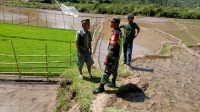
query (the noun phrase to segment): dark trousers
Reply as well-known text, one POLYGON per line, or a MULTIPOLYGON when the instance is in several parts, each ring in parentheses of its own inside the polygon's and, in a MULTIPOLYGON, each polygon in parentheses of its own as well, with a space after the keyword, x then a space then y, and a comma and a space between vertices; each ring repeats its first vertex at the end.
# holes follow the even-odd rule
POLYGON ((124 42, 123 45, 124 59, 124 64, 130 64, 132 56, 132 54, 133 42, 129 43, 128 42, 124 42))

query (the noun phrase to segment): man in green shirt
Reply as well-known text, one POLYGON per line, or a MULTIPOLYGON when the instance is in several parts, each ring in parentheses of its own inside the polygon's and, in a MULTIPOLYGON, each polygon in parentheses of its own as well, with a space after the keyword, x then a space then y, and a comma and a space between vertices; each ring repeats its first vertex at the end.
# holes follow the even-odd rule
POLYGON ((133 14, 129 14, 128 17, 128 23, 124 25, 121 25, 120 28, 124 28, 124 35, 123 44, 124 60, 124 64, 129 65, 130 67, 130 65, 132 54, 133 41, 137 36, 139 34, 140 30, 139 26, 134 22, 133 23, 134 17, 134 15, 133 14))

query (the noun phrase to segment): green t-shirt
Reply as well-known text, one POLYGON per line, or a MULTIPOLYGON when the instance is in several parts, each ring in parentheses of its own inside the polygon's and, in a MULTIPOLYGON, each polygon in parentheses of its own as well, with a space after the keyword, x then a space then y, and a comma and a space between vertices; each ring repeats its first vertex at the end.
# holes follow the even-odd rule
POLYGON ((124 41, 128 42, 132 42, 135 37, 135 32, 136 34, 135 29, 136 29, 140 30, 139 26, 135 23, 133 22, 132 24, 128 24, 130 23, 120 26, 120 28, 124 28, 124 41))

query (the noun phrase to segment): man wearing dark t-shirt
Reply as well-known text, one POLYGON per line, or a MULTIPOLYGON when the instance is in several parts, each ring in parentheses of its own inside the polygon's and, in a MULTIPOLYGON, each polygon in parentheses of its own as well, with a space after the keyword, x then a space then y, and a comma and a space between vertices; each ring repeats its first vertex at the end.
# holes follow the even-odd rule
POLYGON ((129 65, 130 65, 132 54, 133 41, 137 36, 139 34, 140 30, 139 26, 134 22, 133 23, 134 17, 134 15, 133 14, 129 14, 128 17, 128 23, 124 25, 121 25, 120 28, 124 28, 124 35, 123 44, 124 60, 124 64, 129 65))

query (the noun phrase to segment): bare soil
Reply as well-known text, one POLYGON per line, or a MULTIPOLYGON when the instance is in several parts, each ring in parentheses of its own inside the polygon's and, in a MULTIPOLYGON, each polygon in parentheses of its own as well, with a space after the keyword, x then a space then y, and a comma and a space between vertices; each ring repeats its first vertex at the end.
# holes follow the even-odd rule
POLYGON ((118 108, 122 108, 131 111, 139 111, 144 112, 142 111, 159 112, 199 112, 200 100, 199 101, 200 97, 199 95, 200 91, 199 84, 200 86, 199 80, 200 82, 200 60, 199 58, 194 56, 185 49, 179 46, 176 47, 172 49, 172 58, 166 59, 141 59, 137 60, 132 63, 132 67, 133 73, 139 75, 145 79, 149 80, 150 85, 146 92, 145 93, 146 97, 144 101, 142 102, 135 102, 120 100, 115 103, 114 106, 118 108), (147 71, 150 69, 154 70, 151 72, 147 71))
POLYGON ((58 84, 54 84, 35 82, 20 82, 10 81, 4 82, 6 81, 0 81, 0 112, 52 112, 53 110, 54 105, 56 101, 57 93, 58 84))
MULTIPOLYGON (((141 32, 138 37, 134 40, 133 51, 133 59, 132 65, 129 69, 132 74, 128 78, 138 76, 143 80, 147 80, 149 84, 147 91, 144 92, 144 94, 128 93, 124 95, 124 97, 115 96, 115 94, 105 93, 97 96, 92 105, 100 106, 101 110, 107 106, 122 110, 133 112, 199 112, 200 100, 200 86, 200 62, 199 47, 194 47, 189 49, 184 45, 180 43, 179 39, 174 36, 173 33, 168 33, 169 30, 187 30, 187 27, 176 23, 171 19, 159 18, 151 18, 146 17, 142 18, 136 18, 136 22, 140 24, 141 28, 141 32), (161 44, 167 41, 172 42, 172 46, 171 52, 167 58, 159 58, 159 56, 155 56, 154 58, 144 57, 146 58, 135 58, 140 55, 156 54, 163 45, 161 44), (109 98, 105 97, 106 96, 113 95, 114 99, 109 101, 115 102, 111 105, 110 104, 101 106, 98 102, 108 102, 109 98)), ((104 27, 103 31, 105 36, 102 40, 100 53, 100 64, 103 61, 106 55, 106 46, 111 29, 109 27, 109 21, 104 23, 104 27)), ((122 23, 127 19, 122 18, 122 23)), ((100 112, 97 108, 97 110, 93 112, 100 112)), ((128 77, 124 79, 125 81, 128 77)))

